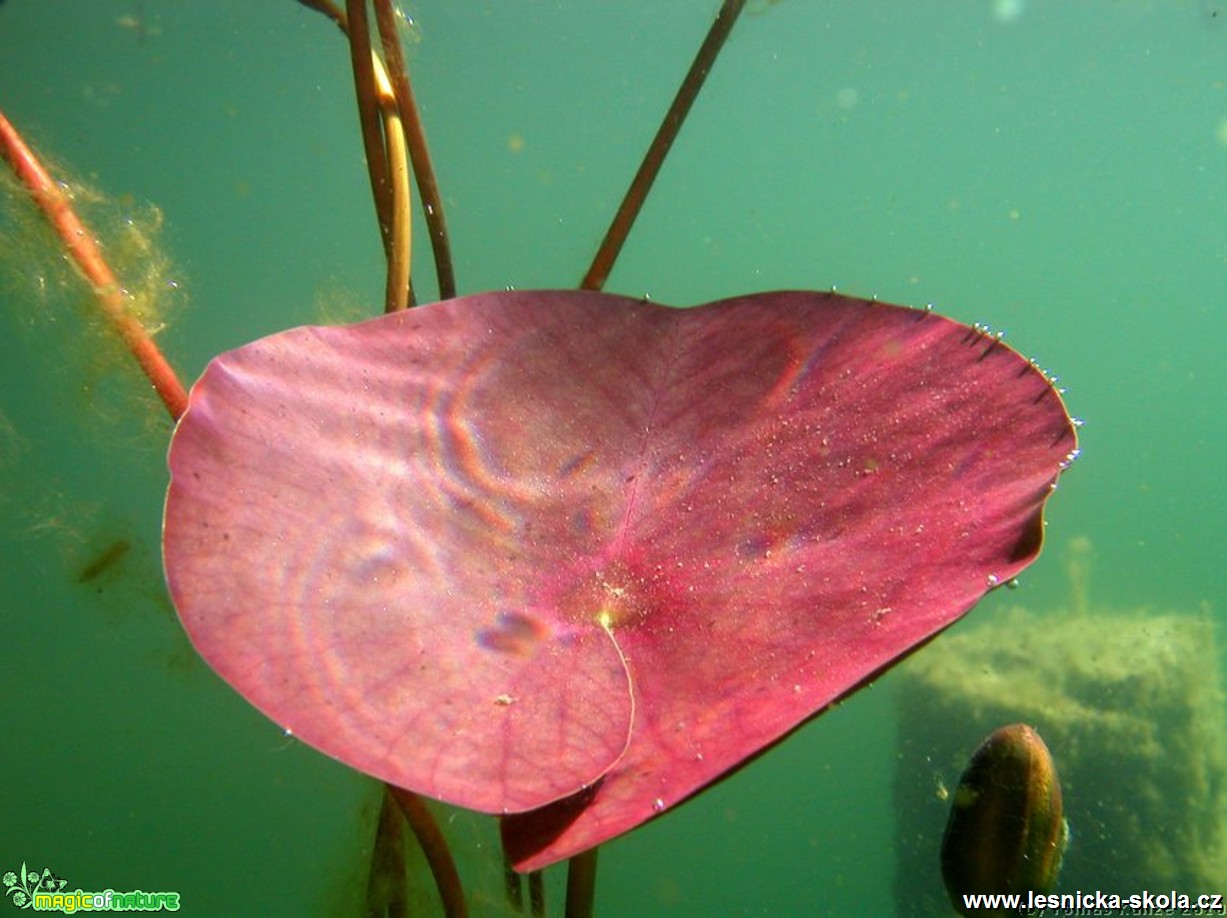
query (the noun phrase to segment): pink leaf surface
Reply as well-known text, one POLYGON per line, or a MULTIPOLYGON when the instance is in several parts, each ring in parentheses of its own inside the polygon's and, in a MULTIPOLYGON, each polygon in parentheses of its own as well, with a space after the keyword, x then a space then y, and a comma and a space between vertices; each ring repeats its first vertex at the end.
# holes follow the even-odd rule
POLYGON ((217 357, 194 388, 171 447, 163 550, 171 595, 196 649, 250 702, 307 743, 385 781, 481 811, 507 814, 504 839, 522 870, 546 865, 635 827, 717 779, 965 613, 992 586, 1010 579, 1035 558, 1042 539, 1041 507, 1077 446, 1073 427, 1057 393, 1043 374, 997 339, 934 314, 830 294, 790 292, 754 295, 681 310, 610 295, 567 291, 473 295, 341 328, 298 327, 217 357))

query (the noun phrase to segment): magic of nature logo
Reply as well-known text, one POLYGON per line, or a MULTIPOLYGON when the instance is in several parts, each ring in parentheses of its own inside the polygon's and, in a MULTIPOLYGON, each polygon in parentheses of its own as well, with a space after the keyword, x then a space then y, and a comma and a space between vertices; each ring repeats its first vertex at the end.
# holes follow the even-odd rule
POLYGON ((142 890, 120 891, 110 889, 94 892, 78 889, 66 891, 66 880, 52 873, 49 868, 30 868, 23 862, 19 871, 6 871, 2 879, 6 894, 15 906, 34 910, 73 913, 80 911, 177 911, 180 907, 180 894, 176 892, 146 892, 142 890))

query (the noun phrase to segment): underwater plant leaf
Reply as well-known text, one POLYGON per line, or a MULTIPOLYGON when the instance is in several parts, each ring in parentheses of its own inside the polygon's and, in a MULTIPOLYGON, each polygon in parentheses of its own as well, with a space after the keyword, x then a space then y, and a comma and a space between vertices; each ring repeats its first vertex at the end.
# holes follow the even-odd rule
POLYGON ((1042 505, 1077 446, 1072 423, 1047 377, 997 339, 934 314, 831 294, 791 292, 752 295, 682 310, 600 293, 524 291, 467 296, 341 328, 298 327, 215 358, 197 385, 172 442, 164 540, 168 584, 181 619, 200 654, 250 702, 307 743, 384 781, 478 810, 506 814, 504 837, 519 869, 542 867, 635 827, 728 772, 961 616, 993 585, 1007 581, 1033 560, 1042 542, 1042 505))

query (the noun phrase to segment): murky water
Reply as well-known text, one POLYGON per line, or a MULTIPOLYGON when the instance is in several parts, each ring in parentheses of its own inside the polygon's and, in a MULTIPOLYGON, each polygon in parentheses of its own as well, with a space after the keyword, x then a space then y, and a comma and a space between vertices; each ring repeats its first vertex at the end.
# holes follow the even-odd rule
MULTIPOLYGON (((1016 603, 1041 613, 1079 605, 1066 562, 1090 563, 1089 612, 1140 609, 1223 619, 1224 418, 1223 303, 1227 269, 1227 5, 1210 0, 752 3, 735 30, 606 288, 683 305, 759 289, 835 287, 986 323, 1062 379, 1072 413, 1086 419, 1083 454, 1049 507, 1049 548, 1016 591, 992 596, 970 615, 974 627, 1016 603)), ((80 889, 180 890, 185 913, 346 914, 360 902, 378 788, 280 733, 195 659, 164 594, 158 549, 168 425, 126 363, 92 324, 50 237, 14 198, 5 198, 0 261, 0 596, 5 622, 0 645, 0 872, 44 865, 80 889)), ((218 352, 291 325, 372 315, 380 306, 382 270, 342 38, 324 18, 293 3, 20 0, 0 5, 0 108, 64 174, 86 181, 105 201, 81 203, 166 329, 158 338, 186 379, 218 352)), ((714 2, 522 3, 414 3, 405 43, 448 211, 460 290, 575 286, 715 10, 714 2)), ((694 802, 608 846, 602 854, 597 909, 604 914, 888 914, 894 912, 897 675, 890 674, 694 802)), ((490 825, 460 814, 455 821, 484 909, 500 901, 490 825)), ((434 298, 425 231, 419 227, 414 274, 423 299, 434 298)), ((946 765, 913 777, 928 788, 958 781, 946 765)), ((1148 877, 1120 876, 1122 889, 1146 888, 1148 877)))

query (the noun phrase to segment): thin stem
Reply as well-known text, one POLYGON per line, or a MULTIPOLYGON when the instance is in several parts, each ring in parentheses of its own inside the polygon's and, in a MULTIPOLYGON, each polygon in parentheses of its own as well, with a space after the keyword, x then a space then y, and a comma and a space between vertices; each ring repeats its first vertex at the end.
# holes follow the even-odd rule
POLYGON ((403 822, 397 803, 385 784, 372 854, 367 891, 367 918, 407 918, 409 905, 405 872, 403 822))
POLYGON ((403 121, 409 152, 426 222, 436 268, 440 299, 450 299, 456 295, 456 285, 443 204, 429 152, 423 126, 414 96, 402 52, 393 11, 389 0, 374 0, 377 23, 384 55, 400 115, 403 121))
POLYGON ((597 864, 599 848, 594 847, 569 859, 565 908, 565 918, 591 918, 594 906, 597 864))
MULTIPOLYGON (((430 174, 430 195, 423 199, 438 263, 438 250, 431 213, 442 209, 429 203, 438 197, 417 114, 412 101, 396 31, 395 18, 386 0, 374 0, 383 49, 388 61, 387 69, 371 47, 365 0, 347 0, 347 14, 328 0, 298 0, 303 5, 327 16, 348 36, 365 154, 388 271, 385 292, 385 312, 395 312, 414 303, 410 277, 411 261, 411 230, 407 146, 417 169, 419 154, 412 149, 414 144, 421 146, 426 169, 430 174), (369 68, 359 62, 369 58, 373 65, 369 68), (406 138, 406 120, 411 134, 406 138)), ((444 251, 451 277, 450 257, 445 244, 444 251)))
POLYGON ((149 380, 173 420, 178 420, 186 410, 188 398, 186 390, 168 361, 139 321, 128 312, 125 292, 102 255, 93 235, 77 215, 63 189, 53 179, 8 119, 0 111, 0 150, 35 202, 62 240, 68 252, 90 284, 106 318, 115 332, 119 335, 149 380))
POLYGON ((725 0, 662 122, 588 270, 580 284, 581 289, 594 290, 602 289, 668 153, 693 103, 744 5, 745 0, 725 0))
POLYGON ((371 65, 372 54, 365 0, 347 0, 347 18, 346 33, 349 39, 351 63, 359 113, 361 132, 376 213, 386 257, 390 260, 392 240, 392 192, 385 147, 380 133, 379 106, 375 75, 371 65))
POLYGON ((544 879, 543 871, 537 870, 528 873, 528 881, 530 901, 530 913, 535 918, 545 918, 546 910, 544 879))
POLYGON ((467 915, 467 907, 457 869, 446 841, 433 816, 419 795, 407 789, 387 785, 389 791, 403 812, 425 855, 439 891, 445 915, 451 918, 462 918, 467 915))
POLYGON ((407 308, 410 296, 409 282, 411 261, 412 223, 410 216, 408 165, 405 135, 396 102, 386 70, 377 55, 372 52, 372 67, 375 74, 386 149, 388 172, 392 191, 391 206, 392 220, 390 246, 387 251, 388 263, 385 297, 385 312, 392 312, 407 308))
POLYGON ((520 874, 516 872, 504 852, 503 863, 504 885, 507 900, 515 914, 523 911, 523 898, 522 879, 520 874))

